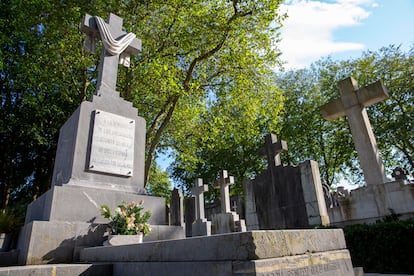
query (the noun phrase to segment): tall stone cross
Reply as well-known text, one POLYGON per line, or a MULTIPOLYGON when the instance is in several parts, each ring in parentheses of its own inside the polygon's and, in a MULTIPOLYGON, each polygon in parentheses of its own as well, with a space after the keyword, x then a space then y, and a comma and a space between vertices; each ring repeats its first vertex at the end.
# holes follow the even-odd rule
POLYGON ((191 190, 192 195, 195 197, 196 221, 197 219, 201 220, 205 219, 204 199, 204 195, 203 194, 208 191, 208 185, 203 185, 203 181, 201 178, 197 178, 195 184, 195 188, 194 186, 191 190))
POLYGON ((384 168, 368 116, 365 107, 369 106, 388 98, 388 94, 386 89, 380 81, 378 81, 362 88, 358 88, 357 81, 350 77, 338 82, 340 94, 340 98, 322 106, 321 110, 323 118, 327 120, 333 120, 345 115, 347 116, 353 139, 367 185, 386 183, 386 178, 384 168))
POLYGON ((94 52, 95 46, 94 41, 96 37, 102 40, 104 46, 102 52, 98 71, 97 90, 102 97, 107 92, 115 92, 116 90, 118 63, 126 61, 125 65, 129 66, 129 54, 137 54, 141 49, 141 40, 137 39, 134 34, 123 31, 122 27, 123 23, 123 19, 114 14, 111 13, 107 21, 103 21, 101 18, 92 16, 88 14, 84 16, 81 27, 81 31, 87 34, 87 39, 85 45, 88 50, 94 52))
POLYGON ((282 140, 280 141, 277 140, 277 136, 274 134, 268 134, 265 138, 265 145, 263 149, 262 147, 261 154, 262 156, 266 157, 268 163, 268 167, 271 168, 271 167, 280 166, 281 164, 280 153, 288 151, 287 142, 282 140))
POLYGON ((234 177, 232 176, 228 176, 228 174, 227 170, 223 170, 220 172, 220 176, 218 180, 216 181, 215 186, 219 188, 220 188, 221 202, 221 209, 222 213, 229 213, 231 212, 230 201, 229 189, 229 185, 234 184, 234 177))

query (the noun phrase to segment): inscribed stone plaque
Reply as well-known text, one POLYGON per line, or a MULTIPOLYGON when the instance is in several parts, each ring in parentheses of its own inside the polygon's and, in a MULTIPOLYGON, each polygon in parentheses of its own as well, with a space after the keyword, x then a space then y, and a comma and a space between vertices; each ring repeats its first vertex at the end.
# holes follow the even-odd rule
POLYGON ((92 171, 125 176, 133 176, 134 148, 135 126, 135 120, 100 110, 95 110, 95 118, 94 122, 90 157, 89 166, 89 170, 92 171))

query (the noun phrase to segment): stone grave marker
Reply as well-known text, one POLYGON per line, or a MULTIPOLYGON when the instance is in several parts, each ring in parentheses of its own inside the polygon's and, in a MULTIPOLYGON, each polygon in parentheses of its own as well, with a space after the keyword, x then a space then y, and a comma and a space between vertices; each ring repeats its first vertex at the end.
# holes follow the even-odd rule
POLYGON ((231 211, 229 190, 229 186, 234 183, 234 176, 229 176, 227 171, 223 169, 220 173, 219 178, 215 184, 216 188, 220 188, 220 197, 221 213, 212 215, 212 234, 218 234, 234 232, 242 232, 246 231, 245 221, 241 219, 237 213, 231 211))
POLYGON ((183 198, 183 194, 181 190, 174 188, 172 192, 171 191, 170 216, 170 225, 183 226, 184 226, 184 215, 183 198))
POLYGON ((195 221, 192 225, 192 236, 207 236, 211 235, 211 222, 205 218, 204 201, 204 192, 208 192, 208 185, 203 185, 203 180, 200 178, 198 178, 195 183, 195 186, 191 190, 192 195, 195 197, 195 221))
POLYGON ((267 170, 263 171, 254 179, 248 180, 244 180, 243 186, 245 194, 246 218, 248 230, 267 229, 306 228, 313 226, 329 224, 329 218, 327 212, 325 200, 318 167, 316 161, 307 161, 297 166, 281 166, 279 153, 287 151, 287 143, 284 141, 277 141, 276 135, 272 134, 265 137, 265 148, 260 152, 264 153, 269 163, 267 170))
MULTIPOLYGON (((101 57, 98 72, 97 89, 91 99, 83 102, 61 128, 59 138, 54 167, 51 189, 30 204, 27 210, 25 224, 20 234, 18 245, 20 264, 38 264, 52 261, 69 263, 77 259, 79 250, 84 247, 102 244, 107 220, 100 216, 99 205, 107 204, 113 212, 122 201, 128 202, 144 200, 144 207, 152 213, 149 223, 153 230, 145 239, 152 240, 184 237, 183 228, 179 226, 173 227, 167 226, 165 202, 163 198, 144 195, 145 123, 144 118, 137 116, 138 112, 131 103, 122 99, 116 89, 118 63, 127 61, 130 54, 136 54, 141 48, 141 42, 131 33, 127 33, 122 30, 123 19, 111 13, 107 21, 87 14, 83 19, 81 30, 86 33, 89 42, 101 38, 104 46, 101 57)), ((95 43, 86 43, 92 48, 95 43)))
POLYGON ((288 149, 287 142, 282 140, 278 141, 276 135, 274 134, 270 134, 265 136, 265 144, 264 148, 261 149, 261 155, 267 158, 268 166, 270 168, 276 167, 282 165, 280 157, 280 153, 287 152, 288 149))
POLYGON ((381 184, 387 182, 382 160, 379 153, 375 137, 365 108, 388 98, 388 94, 386 89, 380 81, 371 84, 363 88, 359 88, 356 80, 350 77, 338 82, 340 93, 340 98, 326 104, 321 107, 322 116, 327 120, 334 120, 345 115, 347 116, 353 139, 367 185, 381 184))

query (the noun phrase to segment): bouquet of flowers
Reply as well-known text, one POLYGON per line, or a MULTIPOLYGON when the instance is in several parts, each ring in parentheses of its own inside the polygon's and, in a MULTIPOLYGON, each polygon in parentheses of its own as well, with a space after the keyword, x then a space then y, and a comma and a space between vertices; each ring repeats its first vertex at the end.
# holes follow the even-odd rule
POLYGON ((111 215, 111 211, 107 205, 101 205, 100 210, 102 216, 110 220, 110 226, 112 234, 117 235, 135 235, 141 232, 145 237, 151 230, 151 226, 147 223, 151 215, 150 211, 143 212, 143 201, 138 203, 134 201, 127 204, 124 200, 115 210, 114 216, 111 215))

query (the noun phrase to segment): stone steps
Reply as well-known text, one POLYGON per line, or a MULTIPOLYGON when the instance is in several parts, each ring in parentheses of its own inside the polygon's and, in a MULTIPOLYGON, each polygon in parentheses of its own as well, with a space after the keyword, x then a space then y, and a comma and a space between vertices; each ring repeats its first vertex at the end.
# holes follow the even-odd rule
POLYGON ((342 229, 320 229, 318 230, 265 230, 197 237, 175 240, 147 242, 120 246, 85 248, 80 253, 81 261, 91 263, 113 263, 113 276, 130 275, 145 275, 194 276, 213 275, 218 276, 239 275, 335 275, 350 276, 354 274, 349 252, 346 247, 342 229))
POLYGON ((75 276, 73 275, 92 276, 97 275, 104 276, 108 276, 113 275, 113 266, 110 264, 50 264, 46 265, 36 265, 20 266, 4 267, 0 267, 0 276, 32 276, 37 275, 46 276, 50 275, 51 276, 75 276))

